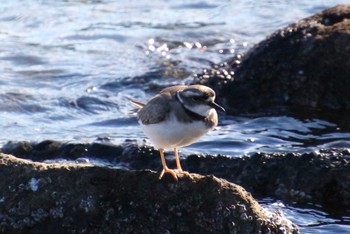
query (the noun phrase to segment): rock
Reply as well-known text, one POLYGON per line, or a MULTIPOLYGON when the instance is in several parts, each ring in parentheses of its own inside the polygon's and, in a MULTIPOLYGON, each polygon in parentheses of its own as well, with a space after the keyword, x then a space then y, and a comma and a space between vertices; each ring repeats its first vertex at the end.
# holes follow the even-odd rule
POLYGON ((125 148, 122 146, 118 146, 106 143, 79 144, 75 144, 65 143, 57 141, 51 140, 47 140, 37 143, 31 143, 26 141, 14 142, 10 141, 6 144, 5 144, 1 150, 1 152, 5 153, 9 153, 18 156, 18 157, 30 159, 36 161, 42 161, 52 159, 56 159, 60 158, 63 159, 74 160, 80 157, 93 157, 96 155, 103 155, 106 157, 101 157, 99 158, 107 159, 112 161, 118 157, 125 148))
POLYGON ((306 204, 315 204, 322 205, 324 210, 334 215, 344 215, 350 208, 350 192, 348 188, 350 187, 350 154, 349 149, 330 149, 309 153, 257 153, 247 157, 236 158, 221 156, 207 156, 203 157, 196 155, 190 155, 182 164, 185 169, 196 173, 207 174, 211 174, 216 176, 241 185, 255 196, 260 197, 264 197, 268 196, 277 198, 289 203, 297 204, 301 205, 306 204))
POLYGON ((130 171, 83 164, 47 164, 28 161, 4 154, 0 154, 0 233, 7 233, 298 233, 297 227, 284 218, 277 212, 272 214, 262 209, 249 193, 239 186, 212 176, 202 176, 193 174, 189 177, 181 177, 178 182, 171 181, 171 177, 165 177, 163 181, 158 179, 159 174, 152 171, 130 171))
MULTIPOLYGON (((321 204, 328 213, 340 215, 350 209, 350 168, 350 149, 329 149, 310 153, 259 153, 243 157, 231 157, 220 155, 216 156, 212 155, 191 155, 180 161, 183 168, 188 171, 205 175, 214 175, 240 185, 257 197, 273 197, 295 204, 321 204)), ((66 159, 75 160, 84 157, 103 159, 111 165, 136 170, 150 169, 160 171, 161 165, 158 151, 148 145, 140 145, 130 140, 121 145, 101 144, 65 144, 56 142, 55 145, 61 145, 54 154, 50 147, 42 147, 40 152, 37 145, 43 145, 43 143, 18 142, 17 145, 13 142, 4 146, 2 152, 15 155, 19 157, 44 161, 45 149, 53 155, 66 159), (32 150, 24 151, 24 147, 32 150), (14 154, 20 152, 23 154, 14 154)), ((166 160, 169 167, 175 168, 175 161, 173 157, 166 160)))
POLYGON ((281 113, 302 113, 306 110, 334 110, 339 111, 350 110, 350 43, 350 5, 339 5, 295 23, 275 32, 265 40, 259 43, 242 56, 238 55, 225 63, 214 67, 196 76, 194 83, 200 83, 213 87, 218 94, 218 102, 224 106, 229 113, 238 114, 247 113, 251 114, 262 113, 272 114, 281 113))

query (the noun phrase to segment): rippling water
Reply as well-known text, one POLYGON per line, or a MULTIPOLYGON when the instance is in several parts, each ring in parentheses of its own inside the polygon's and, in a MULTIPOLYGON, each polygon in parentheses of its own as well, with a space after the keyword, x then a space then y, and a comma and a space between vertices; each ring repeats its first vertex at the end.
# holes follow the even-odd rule
POLYGON ((350 233, 350 216, 337 217, 333 217, 326 213, 321 210, 314 207, 310 208, 303 207, 301 208, 287 205, 280 201, 268 198, 266 198, 259 201, 260 204, 265 208, 270 211, 274 211, 278 210, 283 212, 284 216, 291 221, 299 226, 300 233, 307 233, 311 234, 318 233, 332 234, 339 233, 350 233))
MULTIPOLYGON (((0 84, 0 146, 11 140, 21 140, 38 141, 49 139, 65 141, 88 142, 108 139, 114 143, 119 143, 128 138, 143 140, 144 135, 138 125, 135 116, 130 115, 132 108, 129 103, 129 99, 146 100, 154 94, 154 87, 185 83, 193 73, 200 72, 214 63, 219 63, 237 53, 243 52, 276 30, 302 18, 339 3, 346 3, 347 1, 328 0, 266 1, 159 1, 140 1, 130 0, 127 4, 123 1, 49 1, 27 0, 2 1, 0 8, 0 67, 1 71, 0 84)), ((182 152, 201 152, 239 156, 259 151, 313 151, 323 147, 349 147, 350 131, 336 122, 320 118, 297 118, 286 116, 251 118, 220 116, 220 125, 217 130, 204 137, 202 141, 185 148, 182 152)), ((293 208, 289 213, 295 221, 299 216, 313 223, 317 220, 327 223, 328 217, 293 208)), ((332 219, 332 225, 321 225, 317 228, 305 226, 305 232, 317 231, 327 233, 331 230, 346 230, 346 225, 338 225, 332 219)))

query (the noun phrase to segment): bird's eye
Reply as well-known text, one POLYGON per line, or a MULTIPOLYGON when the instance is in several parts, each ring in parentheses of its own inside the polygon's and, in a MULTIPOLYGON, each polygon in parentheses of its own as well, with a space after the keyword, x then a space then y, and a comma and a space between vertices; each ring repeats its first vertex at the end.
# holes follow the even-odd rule
POLYGON ((196 97, 192 97, 192 100, 197 102, 201 100, 201 98, 197 96, 196 97))

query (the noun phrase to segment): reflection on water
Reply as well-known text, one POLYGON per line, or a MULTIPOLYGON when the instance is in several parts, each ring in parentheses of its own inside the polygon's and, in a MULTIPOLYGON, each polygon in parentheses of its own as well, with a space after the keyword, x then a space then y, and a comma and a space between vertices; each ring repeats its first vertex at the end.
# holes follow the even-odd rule
POLYGON ((214 154, 224 154, 240 156, 257 152, 309 152, 317 150, 331 144, 337 144, 338 148, 349 147, 350 133, 339 131, 337 124, 318 119, 310 119, 302 120, 286 116, 273 116, 271 117, 243 118, 244 117, 227 117, 221 120, 221 123, 217 130, 204 137, 202 141, 187 147, 187 149, 195 150, 204 148, 206 152, 214 154))
MULTIPOLYGON (((109 139, 115 144, 131 138, 141 140, 145 137, 137 123, 135 116, 130 115, 132 108, 129 102, 131 98, 143 101, 147 100, 158 88, 187 82, 191 75, 243 52, 277 29, 316 12, 342 2, 341 0, 293 1, 198 1, 141 1, 130 0, 126 5, 124 1, 43 1, 33 0, 23 1, 2 1, 0 8, 0 67, 1 71, 0 88, 0 146, 11 140, 40 141, 50 139, 65 141, 92 142, 102 138, 109 139)), ((240 156, 259 151, 313 151, 323 147, 349 147, 350 131, 343 129, 341 123, 319 117, 294 118, 289 116, 251 118, 220 116, 220 124, 217 129, 204 137, 201 141, 183 149, 183 152, 197 152, 240 156)), ((344 226, 328 225, 324 232, 330 227, 333 231, 344 226)), ((305 226, 305 232, 312 232, 314 227, 305 226)), ((300 213, 291 213, 291 217, 297 217, 300 213)), ((319 219, 326 221, 325 217, 319 219)))

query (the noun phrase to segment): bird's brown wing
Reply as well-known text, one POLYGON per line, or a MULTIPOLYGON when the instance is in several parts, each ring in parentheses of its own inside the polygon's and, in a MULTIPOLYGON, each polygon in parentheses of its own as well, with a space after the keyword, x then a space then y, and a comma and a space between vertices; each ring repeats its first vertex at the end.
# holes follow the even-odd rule
POLYGON ((172 98, 168 95, 158 95, 153 98, 138 111, 138 117, 144 125, 145 124, 154 124, 163 121, 169 114, 170 110, 169 99, 171 99, 172 98))

